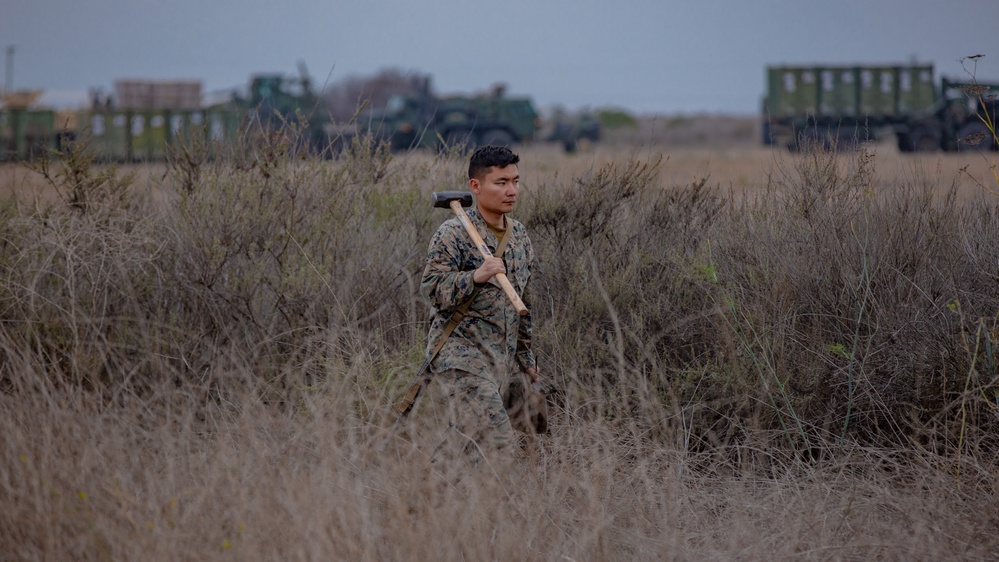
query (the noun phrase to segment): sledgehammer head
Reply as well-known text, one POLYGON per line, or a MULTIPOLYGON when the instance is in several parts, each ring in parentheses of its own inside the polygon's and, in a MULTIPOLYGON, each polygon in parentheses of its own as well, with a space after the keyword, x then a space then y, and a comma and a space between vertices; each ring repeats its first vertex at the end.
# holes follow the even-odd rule
POLYGON ((455 191, 432 192, 432 200, 434 208, 449 208, 451 201, 455 200, 460 201, 462 207, 470 207, 473 202, 473 197, 471 192, 455 191))

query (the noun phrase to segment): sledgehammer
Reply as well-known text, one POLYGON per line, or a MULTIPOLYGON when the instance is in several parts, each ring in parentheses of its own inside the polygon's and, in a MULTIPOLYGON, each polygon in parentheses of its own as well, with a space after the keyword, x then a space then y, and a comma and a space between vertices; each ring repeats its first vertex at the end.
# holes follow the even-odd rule
MULTIPOLYGON (((456 191, 445 191, 432 193, 433 207, 438 208, 445 208, 450 207, 464 227, 483 258, 492 257, 493 255, 469 219, 463 208, 471 206, 473 201, 472 194, 468 192, 456 191)), ((495 276, 519 315, 526 315, 528 311, 522 300, 513 287, 505 273, 499 273, 495 276)))

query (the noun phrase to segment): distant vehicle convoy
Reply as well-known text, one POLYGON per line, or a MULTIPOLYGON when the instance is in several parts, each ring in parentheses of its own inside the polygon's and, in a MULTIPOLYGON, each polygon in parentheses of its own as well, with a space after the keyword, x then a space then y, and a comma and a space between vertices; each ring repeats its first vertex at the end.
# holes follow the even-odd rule
POLYGON ((483 144, 516 144, 537 141, 559 142, 572 151, 581 138, 599 139, 599 123, 565 128, 545 138, 540 137, 541 120, 529 97, 508 97, 501 86, 488 94, 464 96, 437 96, 431 93, 428 79, 419 93, 392 97, 386 107, 368 111, 348 130, 337 125, 323 108, 321 98, 315 93, 304 67, 300 65, 300 78, 266 73, 251 77, 248 97, 233 96, 231 100, 204 108, 200 106, 200 82, 195 93, 190 82, 118 81, 115 103, 95 98, 89 109, 70 112, 31 108, 29 103, 4 103, 0 111, 0 161, 33 159, 59 148, 66 139, 87 138, 90 146, 100 158, 117 161, 163 160, 177 140, 191 140, 196 135, 215 140, 233 139, 243 127, 250 126, 265 131, 277 131, 289 123, 301 127, 299 141, 313 153, 328 156, 345 146, 352 136, 362 132, 387 143, 393 151, 423 148, 441 149, 461 144, 467 148, 483 144))
POLYGON ((898 66, 772 66, 767 68, 767 91, 763 103, 763 142, 797 150, 809 144, 838 145, 874 140, 883 134, 894 135, 900 151, 946 151, 997 148, 994 137, 979 117, 986 113, 995 118, 999 85, 978 83, 982 88, 990 88, 980 98, 967 82, 942 78, 937 86, 932 65, 902 65, 898 66))
MULTIPOLYGON (((28 160, 59 149, 65 139, 86 138, 100 158, 117 161, 162 160, 180 139, 232 140, 248 125, 271 131, 290 123, 300 126, 301 140, 313 153, 328 155, 344 147, 356 134, 368 134, 395 150, 444 149, 459 145, 468 148, 483 144, 558 143, 571 153, 582 143, 596 142, 602 138, 601 121, 594 114, 554 115, 545 128, 530 98, 507 95, 502 86, 484 94, 440 96, 432 93, 427 80, 416 92, 392 97, 385 106, 366 111, 349 127, 332 122, 302 65, 299 78, 267 73, 251 77, 248 95, 201 108, 199 82, 118 81, 115 103, 95 98, 89 109, 67 112, 32 107, 39 91, 8 92, 0 98, 0 161, 28 160)), ((901 152, 999 149, 995 136, 980 117, 999 118, 999 85, 934 77, 934 66, 927 64, 895 65, 825 65, 769 66, 766 70, 766 91, 762 106, 762 143, 799 150, 808 145, 843 146, 893 136, 901 152)))

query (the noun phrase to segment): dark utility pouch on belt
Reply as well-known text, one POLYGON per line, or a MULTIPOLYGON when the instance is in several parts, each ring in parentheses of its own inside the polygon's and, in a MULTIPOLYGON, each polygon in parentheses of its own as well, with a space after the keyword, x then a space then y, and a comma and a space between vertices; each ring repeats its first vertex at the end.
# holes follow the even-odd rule
POLYGON ((518 372, 510 382, 503 397, 504 405, 514 429, 529 434, 546 434, 548 430, 548 403, 546 395, 542 392, 539 383, 531 383, 528 376, 522 372, 518 372))

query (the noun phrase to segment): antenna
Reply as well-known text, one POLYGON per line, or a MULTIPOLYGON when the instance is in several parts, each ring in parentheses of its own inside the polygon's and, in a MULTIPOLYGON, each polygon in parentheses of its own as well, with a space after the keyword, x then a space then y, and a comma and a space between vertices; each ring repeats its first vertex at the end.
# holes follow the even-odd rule
POLYGON ((10 93, 13 89, 13 58, 16 50, 14 45, 9 45, 6 50, 6 65, 5 84, 4 93, 10 93))

